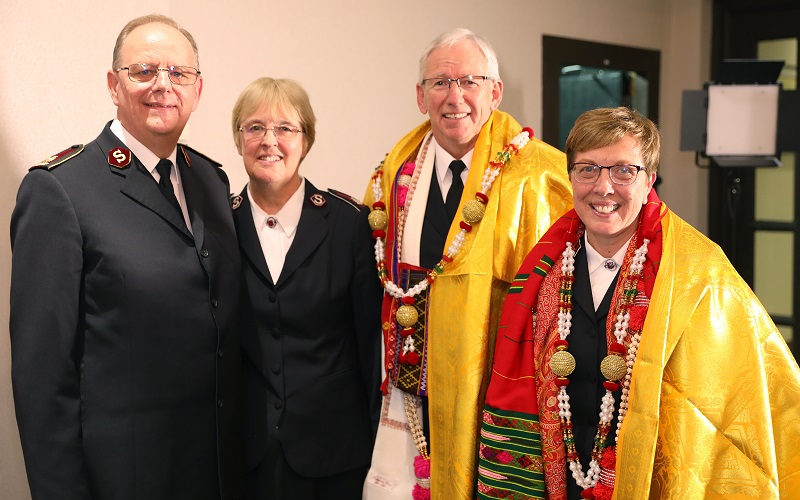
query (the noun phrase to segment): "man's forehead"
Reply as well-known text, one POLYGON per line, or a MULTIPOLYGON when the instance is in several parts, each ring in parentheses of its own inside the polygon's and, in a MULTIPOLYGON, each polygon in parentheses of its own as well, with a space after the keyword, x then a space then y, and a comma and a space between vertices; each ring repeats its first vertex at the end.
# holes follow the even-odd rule
POLYGON ((168 63, 178 65, 194 65, 194 52, 190 42, 180 31, 168 25, 161 23, 149 23, 133 29, 123 42, 120 50, 121 54, 128 56, 135 56, 141 59, 135 62, 154 63, 168 63), (166 61, 162 60, 166 54, 171 58, 182 59, 178 61, 166 61), (187 61, 181 60, 187 57, 191 58, 187 61))
POLYGON ((477 45, 466 41, 462 41, 450 46, 443 46, 433 50, 430 54, 426 62, 426 69, 436 72, 434 76, 448 77, 452 68, 469 71, 459 76, 463 76, 467 74, 477 74, 480 72, 484 72, 488 65, 488 61, 483 53, 477 45))

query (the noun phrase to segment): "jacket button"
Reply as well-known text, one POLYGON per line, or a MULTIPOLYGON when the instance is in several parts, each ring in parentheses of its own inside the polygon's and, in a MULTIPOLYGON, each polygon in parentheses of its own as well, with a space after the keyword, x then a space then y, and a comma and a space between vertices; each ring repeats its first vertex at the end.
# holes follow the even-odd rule
POLYGON ((218 357, 221 358, 223 357, 224 351, 221 349, 220 349, 217 354, 218 354, 218 357))
POLYGON ((281 371, 281 365, 278 363, 277 363, 272 366, 272 372, 275 374, 279 374, 281 371))
POLYGON ((275 401, 274 406, 277 409, 281 409, 283 405, 282 400, 279 399, 275 401))
POLYGON ((211 303, 212 307, 217 308, 218 306, 218 300, 215 298, 214 297, 211 301, 211 303))
POLYGON ((275 294, 271 293, 270 293, 268 297, 269 301, 272 303, 276 302, 277 298, 275 294))
POLYGON ((217 406, 220 408, 221 408, 225 405, 224 404, 223 400, 218 400, 217 402, 217 406))
POLYGON ((277 328, 272 328, 271 330, 271 334, 273 338, 278 339, 280 336, 280 330, 277 328))
POLYGON ((206 258, 209 256, 209 253, 207 249, 203 248, 200 252, 201 257, 206 258))

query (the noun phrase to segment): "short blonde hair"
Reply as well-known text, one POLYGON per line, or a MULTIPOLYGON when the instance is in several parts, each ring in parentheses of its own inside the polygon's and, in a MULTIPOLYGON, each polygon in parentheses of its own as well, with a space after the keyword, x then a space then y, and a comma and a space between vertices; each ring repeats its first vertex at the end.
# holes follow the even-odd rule
POLYGON ((567 171, 571 172, 573 163, 577 153, 583 152, 615 144, 627 134, 638 140, 645 168, 648 175, 657 172, 660 160, 660 135, 657 127, 654 122, 632 109, 625 107, 599 108, 585 112, 578 117, 565 143, 565 150, 567 157, 567 171))
POLYGON ((290 79, 275 79, 268 77, 262 77, 249 84, 241 93, 234 106, 232 113, 232 130, 235 143, 238 149, 241 144, 241 137, 239 131, 243 119, 264 106, 273 114, 280 114, 289 115, 295 113, 299 116, 300 125, 305 137, 305 156, 311 148, 315 140, 315 131, 316 119, 307 93, 299 83, 290 79))
MULTIPOLYGON (((199 71, 199 54, 197 45, 192 35, 185 29, 180 27, 174 19, 164 15, 155 13, 136 18, 127 23, 118 36, 113 50, 112 63, 112 69, 116 70, 120 67, 121 63, 119 56, 123 43, 133 30, 139 27, 147 24, 156 23, 164 24, 174 28, 183 34, 190 43, 195 56, 195 65, 199 71)), ((142 61, 133 61, 137 63, 142 61)))

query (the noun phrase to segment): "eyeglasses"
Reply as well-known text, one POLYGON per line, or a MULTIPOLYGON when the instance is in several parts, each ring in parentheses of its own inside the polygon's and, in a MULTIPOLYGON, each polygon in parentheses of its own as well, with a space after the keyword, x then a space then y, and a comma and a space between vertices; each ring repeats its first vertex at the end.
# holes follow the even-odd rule
POLYGON ((452 83, 455 82, 462 91, 468 93, 473 93, 481 90, 481 82, 488 80, 492 82, 493 78, 488 76, 478 76, 468 75, 461 77, 452 79, 450 78, 433 78, 423 79, 421 83, 430 91, 448 91, 450 88, 452 83))
POLYGON ((602 169, 608 169, 610 178, 613 183, 619 185, 630 185, 635 181, 639 172, 646 169, 638 165, 623 164, 611 166, 602 166, 587 162, 576 162, 572 164, 575 180, 580 183, 591 184, 596 182, 600 176, 602 169))
POLYGON ((288 141, 296 137, 298 133, 303 133, 302 130, 292 126, 284 125, 269 127, 259 123, 248 125, 238 129, 243 135, 246 141, 262 140, 266 135, 267 131, 272 131, 277 140, 288 141))
POLYGON ((151 64, 137 63, 128 66, 116 69, 115 71, 127 70, 129 79, 134 82, 139 83, 148 83, 154 80, 160 71, 166 72, 171 83, 177 85, 192 85, 196 83, 201 72, 194 67, 178 66, 160 67, 151 64))

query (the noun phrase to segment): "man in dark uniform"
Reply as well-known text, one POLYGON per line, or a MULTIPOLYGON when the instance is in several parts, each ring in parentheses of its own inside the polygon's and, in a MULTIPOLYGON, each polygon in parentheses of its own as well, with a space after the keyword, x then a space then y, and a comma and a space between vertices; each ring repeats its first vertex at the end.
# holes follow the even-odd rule
POLYGON ((119 34, 107 82, 118 116, 87 146, 74 146, 33 167, 21 184, 11 223, 12 262, 11 313, 12 380, 18 422, 32 499, 201 500, 241 498, 239 429, 240 383, 239 337, 236 312, 239 290, 240 260, 228 198, 229 184, 219 165, 177 141, 200 97, 202 88, 195 41, 170 18, 153 15, 133 20, 119 34))

